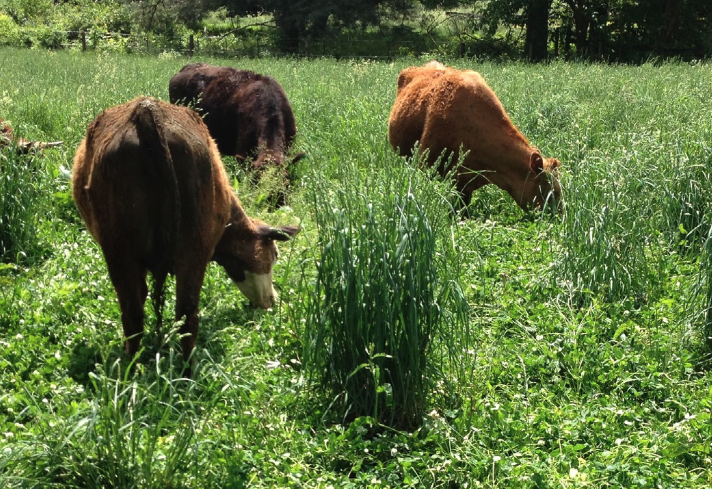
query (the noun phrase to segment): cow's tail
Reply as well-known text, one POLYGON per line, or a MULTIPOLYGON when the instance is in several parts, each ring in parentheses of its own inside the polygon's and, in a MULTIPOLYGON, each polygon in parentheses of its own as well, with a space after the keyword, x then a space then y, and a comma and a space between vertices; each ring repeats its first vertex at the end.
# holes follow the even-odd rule
POLYGON ((150 190, 156 198, 156 208, 147 210, 156 216, 155 225, 156 232, 154 236, 155 256, 166 261, 158 266, 158 270, 165 269, 168 273, 177 240, 180 223, 180 203, 178 182, 172 158, 165 134, 166 130, 163 113, 157 101, 151 98, 144 98, 137 105, 132 116, 141 148, 149 154, 150 166, 146 170, 150 180, 155 184, 150 190))

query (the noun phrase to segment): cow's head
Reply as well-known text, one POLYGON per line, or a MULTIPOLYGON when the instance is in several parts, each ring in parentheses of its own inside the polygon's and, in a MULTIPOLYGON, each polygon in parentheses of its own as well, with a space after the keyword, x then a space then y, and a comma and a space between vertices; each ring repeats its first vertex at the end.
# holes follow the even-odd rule
POLYGON ((561 202, 561 188, 558 177, 559 160, 555 158, 543 158, 540 152, 536 151, 531 154, 529 168, 529 174, 525 183, 524 190, 521 201, 518 202, 521 207, 526 210, 533 208, 538 209, 544 209, 559 210, 561 202))
POLYGON ((283 166, 285 162, 285 154, 281 150, 281 148, 275 149, 265 148, 261 148, 255 159, 252 163, 253 170, 261 170, 268 166, 283 166))
POLYGON ((228 225, 212 259, 225 268, 228 275, 236 284, 238 288, 251 302, 255 306, 267 309, 271 307, 277 295, 272 282, 272 268, 278 257, 276 241, 287 241, 297 233, 299 228, 295 226, 270 226, 254 219, 251 226, 246 227, 235 225, 228 225))

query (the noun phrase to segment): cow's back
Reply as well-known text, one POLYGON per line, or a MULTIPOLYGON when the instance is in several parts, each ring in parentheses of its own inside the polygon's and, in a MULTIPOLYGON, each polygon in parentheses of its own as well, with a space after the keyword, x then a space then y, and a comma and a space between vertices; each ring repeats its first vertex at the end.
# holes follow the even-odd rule
POLYGON ((486 184, 494 184, 508 192, 523 209, 542 206, 551 194, 557 202, 561 191, 555 174, 548 174, 558 168, 559 162, 554 158, 544 159, 512 123, 494 92, 477 72, 467 70, 463 71, 445 67, 436 61, 421 67, 412 67, 401 71, 398 81, 396 99, 389 117, 389 142, 404 155, 409 155, 417 141, 421 152, 428 150, 427 164, 433 165, 441 155, 452 156, 451 165, 438 167, 442 175, 448 172, 457 161, 463 162, 455 171, 456 185, 465 203, 469 202, 472 192, 486 184))
MULTIPOLYGON (((514 137, 526 140, 512 124, 495 94, 480 75, 473 71, 462 71, 427 67, 405 69, 399 79, 397 96, 389 118, 389 139, 393 148, 399 148, 401 155, 409 155, 416 142, 429 149, 431 160, 437 159, 443 150, 458 151, 461 145, 466 150, 487 154, 501 150, 500 144, 514 137)), ((472 168, 479 171, 483 168, 472 168)))
POLYGON ((296 122, 287 96, 280 84, 271 77, 245 70, 194 63, 185 66, 170 79, 169 86, 170 102, 191 105, 204 117, 204 121, 222 154, 245 158, 258 150, 262 158, 269 156, 281 163, 286 152, 296 136, 296 122))
POLYGON ((228 106, 236 109, 240 128, 238 133, 236 153, 241 153, 245 156, 261 143, 266 142, 270 151, 280 156, 284 154, 293 141, 296 135, 296 122, 289 101, 281 85, 272 78, 256 74, 250 72, 250 76, 243 78, 240 84, 236 86, 228 106))
POLYGON ((90 231, 107 254, 120 249, 132 249, 137 259, 151 269, 171 261, 181 252, 179 243, 187 237, 215 244, 219 238, 217 230, 227 222, 226 211, 222 223, 200 219, 201 215, 212 216, 208 211, 226 197, 215 192, 215 170, 212 165, 211 140, 200 118, 190 110, 145 98, 141 98, 105 111, 92 123, 76 154, 73 175, 73 194, 79 210, 90 231))

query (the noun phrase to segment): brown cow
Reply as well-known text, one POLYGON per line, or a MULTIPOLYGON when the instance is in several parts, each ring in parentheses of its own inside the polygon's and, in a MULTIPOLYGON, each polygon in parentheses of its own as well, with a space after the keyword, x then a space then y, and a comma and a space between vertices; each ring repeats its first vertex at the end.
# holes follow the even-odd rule
POLYGON ((270 308, 276 295, 272 283, 272 268, 278 254, 275 241, 286 241, 299 230, 294 226, 271 227, 246 215, 232 189, 215 145, 200 117, 192 110, 150 98, 138 98, 125 104, 105 110, 92 122, 75 155, 73 174, 73 195, 79 211, 89 230, 102 249, 110 276, 118 297, 128 354, 133 356, 139 350, 144 320, 144 305, 148 291, 146 283, 147 271, 154 276, 153 303, 160 329, 163 286, 169 272, 176 277, 176 320, 186 318, 180 332, 184 358, 188 360, 194 347, 197 333, 199 296, 207 265, 212 259, 222 266, 255 306, 270 308))
MULTIPOLYGON (((462 194, 465 205, 469 204, 473 191, 491 182, 508 192, 522 209, 541 208, 551 195, 558 204, 561 191, 557 178, 559 162, 556 158, 545 159, 529 142, 512 123, 496 95, 479 74, 473 71, 462 71, 446 67, 435 60, 421 67, 411 67, 401 71, 398 80, 396 99, 389 118, 389 138, 391 145, 403 155, 410 154, 416 143, 420 142, 420 151, 429 150, 427 162, 432 166, 445 150, 454 152, 453 161, 457 161, 460 147, 468 153, 456 173, 458 191, 462 194)), ((451 168, 439 168, 444 175, 451 168)))
POLYGON ((20 153, 27 153, 33 150, 42 150, 46 148, 54 147, 62 145, 63 141, 49 142, 30 141, 22 138, 15 138, 13 131, 9 123, 0 119, 0 147, 14 145, 20 153))
MULTIPOLYGON (((280 166, 284 163, 286 154, 296 135, 295 119, 288 99, 281 85, 272 78, 249 71, 209 65, 204 63, 192 63, 184 66, 169 82, 170 102, 193 106, 204 117, 204 121, 222 154, 243 159, 257 152, 252 167, 258 169, 270 160, 280 166)), ((301 159, 303 152, 294 157, 293 161, 301 159)))

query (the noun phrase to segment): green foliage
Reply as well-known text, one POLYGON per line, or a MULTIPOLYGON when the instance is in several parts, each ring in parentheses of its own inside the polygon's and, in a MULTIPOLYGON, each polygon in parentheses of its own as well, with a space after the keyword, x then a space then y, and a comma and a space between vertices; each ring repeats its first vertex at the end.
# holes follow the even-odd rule
POLYGON ((607 299, 615 301, 631 297, 635 299, 644 295, 646 290, 651 290, 648 280, 659 278, 651 276, 655 265, 646 254, 651 239, 649 223, 639 217, 644 214, 646 202, 641 196, 649 193, 650 189, 645 186, 646 181, 636 170, 641 167, 634 163, 627 163, 620 156, 614 173, 602 163, 589 159, 584 163, 590 165, 587 176, 580 182, 572 181, 567 189, 567 194, 581 196, 567 204, 562 226, 562 237, 561 276, 572 283, 575 290, 605 295, 607 299))
MULTIPOLYGON (((566 194, 577 197, 567 202, 563 218, 561 275, 579 290, 608 295, 609 299, 638 298, 657 293, 656 284, 665 279, 671 251, 698 255, 708 227, 711 208, 706 196, 712 183, 706 163, 710 158, 709 149, 703 142, 709 126, 701 115, 705 110, 694 96, 702 87, 701 72, 694 66, 685 67, 690 76, 680 86, 680 92, 668 100, 669 88, 664 80, 672 76, 671 70, 684 69, 678 65, 659 67, 645 65, 641 67, 622 69, 620 78, 602 91, 587 82, 579 86, 578 105, 592 107, 576 120, 577 127, 586 127, 585 131, 578 133, 569 158, 575 169, 565 187, 566 194), (611 90, 619 94, 619 104, 605 108, 597 102, 611 90), (641 106, 636 117, 631 116, 634 106, 641 106), (680 99, 690 97, 689 104, 679 104, 680 99), (679 132, 679 125, 686 125, 685 134, 679 132), (661 250, 659 240, 667 244, 661 250)), ((544 104, 542 115, 554 125, 570 123, 570 91, 564 88, 554 109, 544 104)), ((535 124, 546 130, 548 124, 544 118, 535 124)))
POLYGON ((128 32, 132 29, 129 13, 117 0, 97 2, 90 0, 76 0, 55 5, 50 1, 8 0, 4 6, 0 3, 0 45, 36 47, 55 49, 71 47, 75 42, 78 46, 81 31, 87 32, 90 37, 110 32, 115 36, 122 32, 128 32))
POLYGON ((292 55, 350 57, 403 57, 428 53, 432 56, 544 60, 552 56, 582 59, 601 59, 639 63, 652 57, 706 58, 712 53, 710 7, 708 0, 645 2, 629 0, 604 1, 600 0, 492 0, 480 2, 470 0, 438 2, 421 0, 372 0, 357 2, 346 0, 270 0, 259 2, 248 0, 165 0, 154 2, 135 0, 76 0, 59 2, 22 0, 6 0, 0 7, 0 36, 0 45, 79 49, 80 32, 90 33, 93 38, 92 48, 124 53, 164 50, 186 53, 189 35, 197 39, 197 50, 205 55, 239 56, 292 55), (105 46, 99 47, 98 40, 107 41, 105 46))
POLYGON ((120 32, 132 32, 132 26, 128 10, 124 9, 121 2, 114 0, 97 2, 89 0, 76 0, 71 2, 65 2, 55 7, 55 14, 53 20, 53 27, 68 31, 107 32, 116 34, 120 32))
MULTIPOLYGON (((196 442, 196 433, 219 399, 207 399, 198 392, 198 383, 175 377, 172 359, 158 357, 152 371, 146 372, 131 363, 124 369, 120 360, 110 361, 110 354, 102 359, 108 371, 100 365, 91 373, 86 387, 92 396, 92 400, 69 406, 58 405, 44 399, 53 411, 51 416, 41 418, 32 428, 43 443, 26 443, 21 441, 0 458, 5 481, 16 481, 39 486, 56 485, 67 487, 188 487, 200 479, 200 448, 196 442)), ((31 409, 37 409, 41 403, 25 387, 26 401, 31 409)), ((219 393, 219 389, 207 392, 219 393)))
MULTIPOLYGON (((704 145, 695 144, 680 151, 681 158, 672 161, 661 171, 669 171, 672 177, 668 185, 661 189, 665 196, 662 207, 665 229, 680 251, 698 254, 707 236, 707 232, 712 221, 712 208, 708 197, 712 189, 712 175, 710 171, 712 160, 712 149, 704 145), (674 233, 677 227, 678 233, 674 233)), ((686 144, 682 141, 677 141, 677 145, 686 144)))
POLYGON ((21 40, 20 28, 10 16, 0 13, 0 45, 4 46, 7 45, 19 45, 21 40))
POLYGON ((48 184, 49 179, 41 158, 36 154, 22 155, 14 145, 0 148, 0 262, 23 262, 35 260, 42 251, 39 236, 39 231, 42 215, 46 209, 48 184))
POLYGON ((53 5, 52 0, 5 0, 4 7, 17 23, 24 23, 43 20, 50 15, 53 5))
MULTIPOLYGON (((333 187, 318 179, 309 179, 310 196, 317 224, 319 253, 315 289, 305 307, 306 332, 305 364, 316 381, 328 385, 345 419, 368 415, 391 426, 410 429, 421 424, 429 392, 438 380, 449 382, 443 364, 458 357, 458 352, 468 350, 467 307, 460 289, 454 231, 451 222, 453 191, 449 185, 434 186, 429 179, 436 172, 420 172, 415 164, 394 160, 387 173, 365 174, 350 166, 341 169, 339 183, 333 187)), ((448 365, 457 372, 465 371, 463 364, 448 365)))
POLYGON ((613 4, 616 8, 605 30, 604 34, 610 41, 612 51, 618 59, 636 60, 648 57, 652 54, 659 56, 674 56, 688 59, 706 57, 712 53, 712 44, 709 39, 712 34, 712 23, 709 18, 712 13, 712 5, 704 0, 665 1, 655 2, 641 2, 619 0, 613 4), (650 52, 651 47, 655 49, 654 53, 650 52))
POLYGON ((66 34, 51 27, 43 26, 36 29, 34 35, 36 40, 36 44, 40 47, 48 49, 61 49, 67 40, 66 34))

